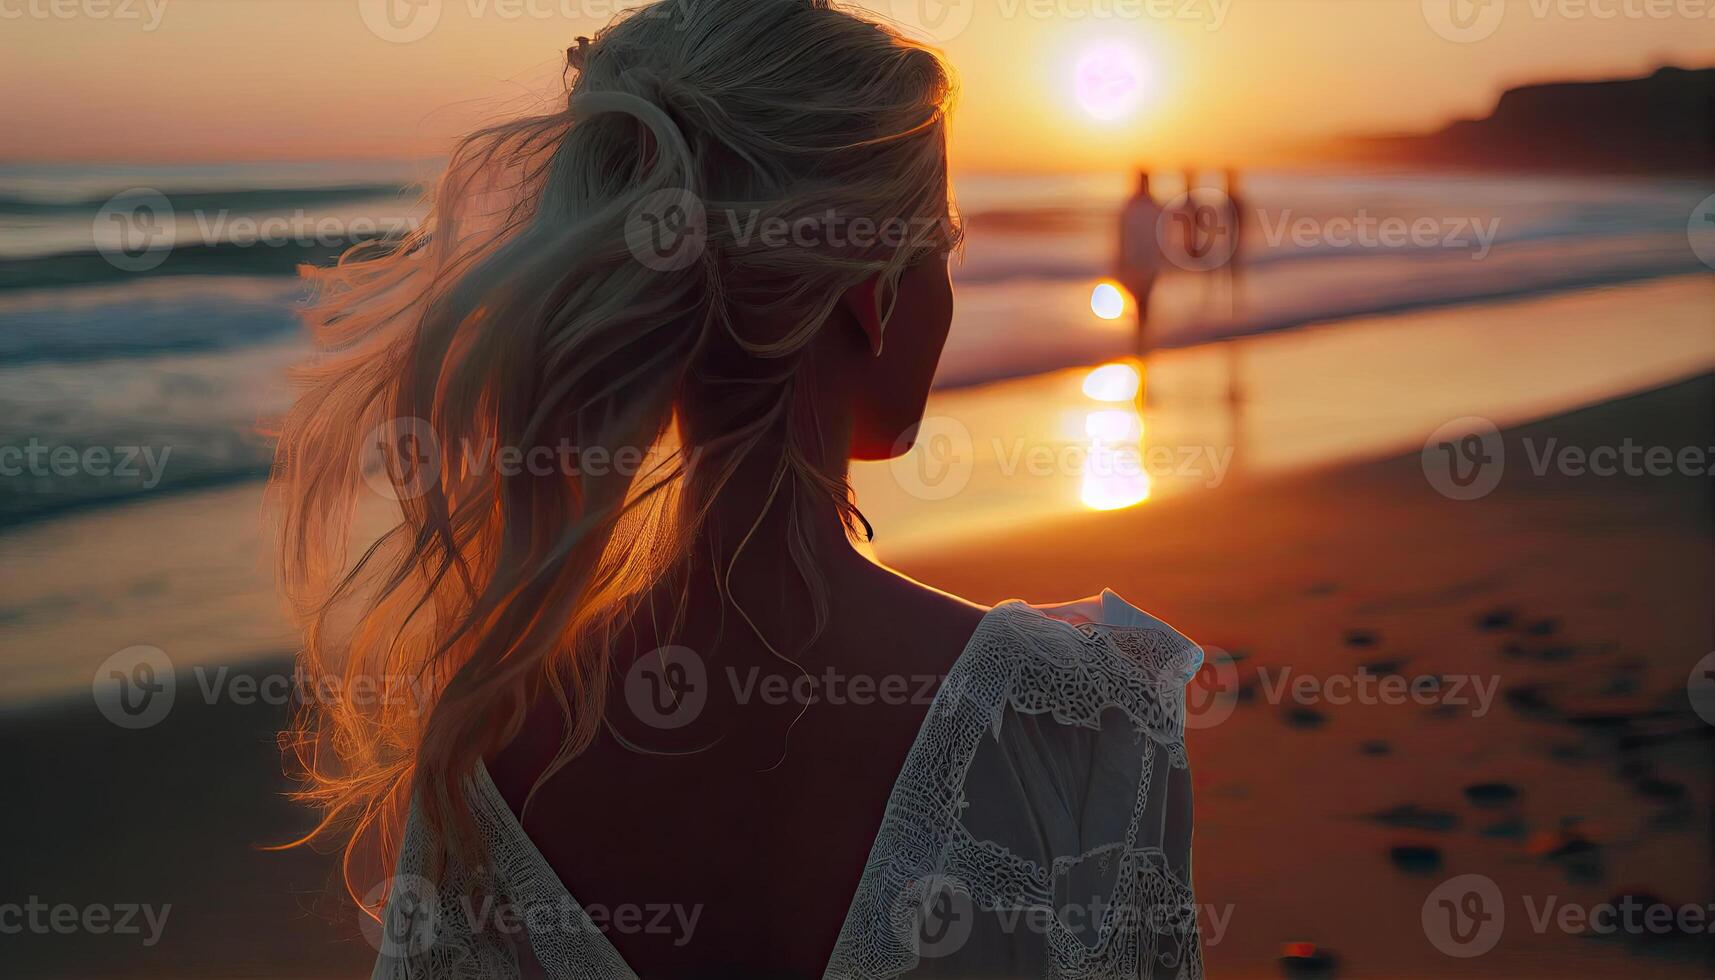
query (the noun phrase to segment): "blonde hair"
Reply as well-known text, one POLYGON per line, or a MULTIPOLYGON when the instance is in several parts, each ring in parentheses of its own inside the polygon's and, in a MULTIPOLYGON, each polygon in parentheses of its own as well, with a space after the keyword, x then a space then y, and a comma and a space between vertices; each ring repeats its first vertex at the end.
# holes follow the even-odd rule
POLYGON ((714 500, 738 465, 779 448, 768 507, 786 507, 795 562, 823 622, 826 605, 802 516, 833 502, 850 525, 855 515, 845 481, 826 475, 799 362, 846 289, 878 275, 885 291, 924 252, 957 244, 945 171, 950 75, 935 53, 822 0, 665 0, 631 12, 573 51, 565 108, 480 131, 461 142, 435 192, 429 222, 402 241, 352 250, 335 268, 309 273, 319 290, 307 316, 319 353, 300 372, 303 391, 282 424, 271 492, 280 509, 281 581, 305 640, 299 666, 319 686, 345 691, 406 681, 416 697, 310 699, 282 738, 303 799, 322 812, 310 839, 342 840, 348 890, 379 878, 394 859, 409 799, 453 847, 475 846, 464 807, 464 780, 483 756, 507 744, 538 697, 552 694, 565 715, 567 738, 537 786, 589 744, 601 726, 610 643, 648 594, 685 569, 714 500), (402 420, 425 429, 423 470, 385 474, 400 511, 387 533, 352 557, 368 444, 402 420), (901 242, 830 240, 784 248, 746 233, 755 221, 818 221, 829 215, 900 219, 935 232, 901 242), (462 446, 647 448, 647 463, 525 473, 472 464, 462 446), (631 248, 662 195, 708 213, 703 247, 661 262, 631 248), (721 396, 689 404, 691 383, 719 385, 721 396))

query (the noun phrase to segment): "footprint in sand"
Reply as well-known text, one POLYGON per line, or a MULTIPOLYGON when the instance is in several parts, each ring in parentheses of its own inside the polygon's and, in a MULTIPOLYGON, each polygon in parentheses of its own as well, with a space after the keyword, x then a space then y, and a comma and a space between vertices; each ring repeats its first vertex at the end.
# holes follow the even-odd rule
POLYGON ((1345 631, 1343 635, 1344 642, 1349 646, 1356 648, 1372 648, 1378 645, 1380 641, 1380 634, 1373 630, 1361 628, 1353 628, 1345 631))
POLYGON ((1517 800, 1520 794, 1517 788, 1505 782, 1489 782, 1469 785, 1463 790, 1467 798, 1473 805, 1481 807, 1498 807, 1517 800))
POLYGON ((1609 678, 1598 694, 1603 697, 1626 697, 1636 694, 1642 688, 1639 678, 1629 675, 1621 675, 1609 678))
POLYGON ((1560 867, 1572 882, 1592 882, 1603 878, 1604 848, 1576 829, 1579 822, 1576 818, 1562 818, 1562 825, 1558 830, 1540 832, 1527 842, 1526 849, 1528 853, 1545 859, 1560 867))
POLYGON ((1389 853, 1390 859, 1396 868, 1409 874, 1425 874, 1434 872, 1442 867, 1442 853, 1439 848, 1431 845, 1411 844, 1400 844, 1391 847, 1389 853))
POLYGON ((1656 802, 1668 804, 1679 802, 1687 797, 1687 787, 1683 784, 1675 781, 1654 776, 1643 776, 1634 781, 1634 789, 1641 795, 1656 802))
POLYGON ((1405 804, 1370 814, 1369 819, 1387 826, 1410 829, 1445 832, 1455 829, 1459 823, 1459 817, 1452 812, 1434 809, 1414 804, 1405 804))
POLYGON ((1552 636, 1559 631, 1559 618, 1549 617, 1531 623, 1525 627, 1525 631, 1528 635, 1540 637, 1552 636))
POLYGON ((1522 716, 1538 719, 1560 719, 1562 715, 1561 711, 1549 701, 1546 695, 1547 686, 1538 684, 1531 684, 1507 688, 1502 696, 1510 708, 1522 716))
POLYGON ((1291 942, 1283 945, 1279 964, 1283 975, 1289 978, 1321 978, 1334 976, 1338 958, 1330 951, 1308 942, 1291 942))
POLYGON ((1517 619, 1517 612, 1510 608, 1500 607, 1479 615, 1476 620, 1476 626, 1479 630, 1487 632, 1496 632, 1512 629, 1517 619))
POLYGON ((1360 671, 1367 674, 1382 676, 1399 676, 1408 659, 1403 658, 1381 660, 1373 661, 1360 665, 1360 671))

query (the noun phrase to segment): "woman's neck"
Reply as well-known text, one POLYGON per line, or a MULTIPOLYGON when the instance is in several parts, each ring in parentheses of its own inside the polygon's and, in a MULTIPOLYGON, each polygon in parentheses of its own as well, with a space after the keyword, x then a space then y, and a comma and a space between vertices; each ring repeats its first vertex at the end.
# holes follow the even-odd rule
POLYGON ((838 561, 848 556, 856 557, 844 512, 827 488, 844 488, 847 474, 843 458, 838 466, 818 469, 820 486, 811 484, 803 474, 785 465, 778 447, 759 446, 722 486, 712 502, 702 529, 708 545, 706 550, 721 568, 734 561, 763 576, 771 570, 788 571, 794 567, 794 552, 806 551, 820 562, 838 561))

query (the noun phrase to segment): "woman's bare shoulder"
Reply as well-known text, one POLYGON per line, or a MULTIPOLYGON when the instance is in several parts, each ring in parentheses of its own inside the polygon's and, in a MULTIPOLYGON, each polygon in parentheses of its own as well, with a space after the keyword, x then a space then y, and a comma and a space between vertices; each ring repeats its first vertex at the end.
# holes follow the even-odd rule
POLYGON ((952 645, 954 656, 989 612, 989 607, 921 582, 901 572, 878 565, 859 594, 856 611, 859 617, 872 623, 880 632, 912 635, 922 642, 942 646, 952 645))

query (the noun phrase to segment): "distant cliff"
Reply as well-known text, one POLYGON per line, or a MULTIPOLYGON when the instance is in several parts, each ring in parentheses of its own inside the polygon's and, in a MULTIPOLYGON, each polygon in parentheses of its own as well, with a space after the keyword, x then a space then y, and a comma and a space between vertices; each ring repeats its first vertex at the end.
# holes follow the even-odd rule
POLYGON ((1715 68, 1690 70, 1665 66, 1647 77, 1619 80, 1538 84, 1507 90, 1487 118, 1457 121, 1432 134, 1355 137, 1337 144, 1337 156, 1370 162, 1483 168, 1567 170, 1605 172, 1715 172, 1715 68))

